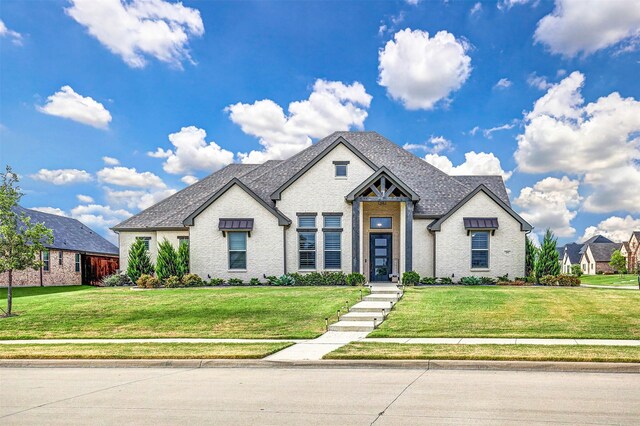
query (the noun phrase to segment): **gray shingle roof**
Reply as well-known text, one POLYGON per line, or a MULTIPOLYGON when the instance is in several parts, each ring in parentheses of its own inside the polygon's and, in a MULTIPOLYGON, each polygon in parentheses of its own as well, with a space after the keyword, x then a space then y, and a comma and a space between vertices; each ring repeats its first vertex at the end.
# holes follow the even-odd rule
POLYGON ((51 249, 71 250, 99 254, 117 255, 119 252, 116 246, 101 236, 79 221, 75 219, 63 216, 51 214, 24 208, 19 206, 14 209, 19 214, 24 214, 29 217, 32 223, 42 223, 53 231, 54 240, 52 244, 45 246, 51 249))
POLYGON ((620 249, 622 245, 619 243, 594 243, 589 245, 595 261, 598 262, 609 262, 614 251, 620 249))
POLYGON ((301 170, 319 156, 339 137, 343 138, 366 158, 378 167, 385 166, 420 196, 420 201, 415 205, 415 215, 438 217, 446 213, 468 194, 482 183, 507 205, 511 205, 501 176, 450 176, 375 132, 335 132, 285 161, 268 161, 261 165, 232 164, 117 225, 114 230, 153 228, 183 228, 182 221, 233 178, 237 178, 268 204, 275 207, 275 202, 271 199, 271 195, 301 170))
POLYGON ((572 265, 573 264, 578 264, 580 261, 580 259, 582 251, 581 251, 584 245, 583 244, 575 243, 570 243, 564 246, 564 247, 567 254, 572 265))

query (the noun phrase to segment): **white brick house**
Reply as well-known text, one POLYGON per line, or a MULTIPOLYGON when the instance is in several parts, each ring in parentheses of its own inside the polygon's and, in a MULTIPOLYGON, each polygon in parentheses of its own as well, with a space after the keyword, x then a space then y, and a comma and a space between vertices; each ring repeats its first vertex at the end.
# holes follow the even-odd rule
POLYGON ((293 272, 328 271, 361 272, 371 281, 385 281, 412 269, 423 276, 523 276, 525 265, 525 237, 532 227, 511 209, 504 182, 500 176, 450 176, 374 132, 336 132, 287 160, 267 162, 263 164, 232 164, 112 228, 119 234, 121 267, 126 269, 129 246, 137 238, 147 239, 151 256, 155 257, 158 245, 165 237, 175 245, 188 239, 190 248, 191 271, 205 278, 240 278, 244 280, 293 272))

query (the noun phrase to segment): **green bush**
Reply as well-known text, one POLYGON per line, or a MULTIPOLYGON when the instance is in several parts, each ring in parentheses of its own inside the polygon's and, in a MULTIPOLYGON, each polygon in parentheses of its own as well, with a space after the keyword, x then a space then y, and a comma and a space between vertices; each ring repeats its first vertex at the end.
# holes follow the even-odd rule
POLYGON ((453 282, 452 278, 448 277, 442 277, 438 279, 438 284, 446 285, 450 285, 454 283, 453 282))
POLYGON ((156 275, 160 281, 165 281, 169 276, 178 276, 177 265, 177 254, 175 249, 171 243, 165 238, 159 245, 156 263, 156 275))
POLYGON ((426 277, 426 276, 421 278, 420 283, 426 285, 433 285, 437 284, 437 278, 433 277, 426 277))
POLYGON ((127 274, 133 283, 137 283, 138 279, 143 275, 149 275, 153 274, 155 269, 153 264, 150 259, 149 254, 144 241, 141 239, 136 239, 129 249, 128 258, 127 274))
MULTIPOLYGON (((479 278, 481 286, 482 285, 488 285, 495 284, 498 280, 495 279, 490 277, 481 277, 479 278)), ((508 275, 508 274, 504 276, 507 277, 508 275)))
POLYGON ((204 286, 204 282, 201 277, 196 274, 191 273, 184 275, 182 281, 185 287, 199 287, 204 286))
POLYGON ((181 280, 178 276, 169 276, 164 282, 164 286, 168 288, 176 288, 184 286, 181 280))
POLYGON ((346 276, 342 271, 330 272, 327 271, 322 273, 322 277, 323 285, 330 286, 342 286, 347 285, 346 276))
POLYGON ((407 271, 402 274, 402 284, 405 285, 410 286, 418 284, 420 281, 420 277, 418 273, 414 271, 407 271))
POLYGON ((278 280, 278 277, 276 276, 266 276, 267 284, 272 285, 277 285, 275 284, 278 280))
POLYGON ((521 279, 517 279, 517 278, 513 281, 498 281, 496 284, 500 286, 525 286, 529 283, 521 279))
POLYGON ((105 287, 127 286, 132 285, 132 283, 129 277, 126 273, 116 273, 103 278, 101 285, 105 287))
POLYGON ((498 276, 497 278, 497 281, 506 282, 510 281, 509 278, 508 273, 502 276, 498 276))
POLYGON ((182 242, 179 246, 177 253, 177 263, 176 267, 177 271, 177 276, 181 278, 185 275, 189 273, 189 242, 182 242))
POLYGON ((161 282, 155 277, 146 274, 142 274, 138 279, 136 283, 138 287, 143 288, 158 288, 161 286, 161 282))
POLYGON ((284 274, 272 281, 272 285, 277 286, 293 286, 297 284, 297 282, 294 276, 295 275, 300 275, 301 277, 301 274, 284 274))
POLYGON ((540 284, 547 286, 553 286, 557 285, 557 277, 553 275, 545 275, 540 278, 540 284))
POLYGON ((239 278, 231 278, 227 280, 227 283, 230 285, 240 285, 244 284, 243 280, 239 278))
POLYGON ((477 277, 473 276, 469 276, 465 277, 462 277, 459 281, 460 284, 465 285, 480 285, 481 283, 481 279, 477 277))
POLYGON ((212 278, 211 280, 210 278, 209 285, 212 286, 219 286, 223 284, 224 284, 224 279, 220 278, 212 278))
POLYGON ((581 282, 579 278, 575 276, 571 275, 563 274, 561 274, 556 277, 558 285, 561 286, 579 286, 581 282))
POLYGON ((249 282, 250 285, 260 285, 261 283, 259 279, 257 278, 251 278, 249 282))
POLYGON ((364 285, 366 282, 366 277, 362 274, 355 272, 348 274, 345 279, 346 280, 346 284, 350 286, 357 286, 364 285))
POLYGON ((578 277, 580 277, 584 274, 580 265, 576 264, 571 266, 571 274, 576 276, 578 277))

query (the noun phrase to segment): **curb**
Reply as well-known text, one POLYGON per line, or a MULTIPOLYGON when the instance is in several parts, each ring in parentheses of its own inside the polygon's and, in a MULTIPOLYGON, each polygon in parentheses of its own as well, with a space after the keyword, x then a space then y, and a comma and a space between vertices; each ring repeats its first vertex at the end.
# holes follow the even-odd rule
POLYGON ((2 359, 0 363, 0 368, 192 368, 350 368, 366 368, 444 370, 507 371, 570 372, 613 373, 629 373, 640 374, 640 363, 577 362, 533 361, 431 360, 348 360, 272 361, 244 359, 240 360, 224 359, 2 359))

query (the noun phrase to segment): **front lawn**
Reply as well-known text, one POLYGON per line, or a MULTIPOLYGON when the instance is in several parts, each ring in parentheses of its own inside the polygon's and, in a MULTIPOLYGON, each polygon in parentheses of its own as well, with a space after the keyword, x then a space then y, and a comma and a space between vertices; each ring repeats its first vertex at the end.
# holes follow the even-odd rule
POLYGON ((614 275, 584 275, 580 277, 581 284, 595 285, 612 286, 638 286, 638 275, 632 274, 628 274, 620 275, 616 274, 614 275))
POLYGON ((494 337, 640 339, 640 292, 582 288, 534 287, 455 287, 408 288, 404 296, 381 326, 372 333, 369 337, 494 337))
POLYGON ((375 342, 355 342, 340 348, 324 356, 325 359, 355 359, 414 360, 426 359, 431 360, 504 360, 527 361, 569 361, 592 362, 640 362, 640 347, 614 346, 551 345, 547 346, 537 345, 447 345, 377 343, 375 342))
MULTIPOLYGON (((65 287, 14 288, 14 311, 18 316, 0 319, 0 339, 89 338, 149 338, 172 337, 247 338, 313 338, 325 332, 325 317, 335 318, 336 311, 348 301, 352 306, 360 295, 357 287, 232 287, 208 289, 201 288, 133 291, 128 288, 104 288, 72 286, 65 287)), ((6 289, 0 289, 0 306, 6 305, 6 289)))
POLYGON ((114 344, 108 343, 86 344, 8 344, 0 345, 0 359, 234 359, 249 358, 254 359, 263 358, 293 344, 288 342, 280 343, 130 343, 114 344))

